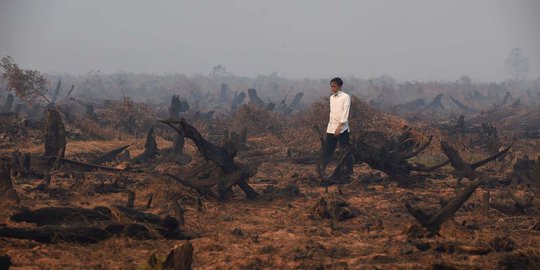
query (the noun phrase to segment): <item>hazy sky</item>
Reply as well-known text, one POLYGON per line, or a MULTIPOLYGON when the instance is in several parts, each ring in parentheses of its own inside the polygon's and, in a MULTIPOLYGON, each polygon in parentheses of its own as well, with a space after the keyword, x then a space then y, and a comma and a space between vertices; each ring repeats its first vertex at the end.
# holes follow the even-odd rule
POLYGON ((275 72, 289 78, 326 78, 338 75, 365 78, 389 75, 399 80, 455 80, 465 73, 475 81, 500 81, 510 77, 503 63, 513 47, 520 47, 530 59, 529 78, 540 78, 540 0, 392 0, 347 1, 291 0, 147 1, 121 0, 0 0, 0 56, 11 55, 20 66, 51 73, 85 74, 93 69, 108 73, 119 72, 209 74, 213 66, 220 64, 236 75, 253 76, 275 72))

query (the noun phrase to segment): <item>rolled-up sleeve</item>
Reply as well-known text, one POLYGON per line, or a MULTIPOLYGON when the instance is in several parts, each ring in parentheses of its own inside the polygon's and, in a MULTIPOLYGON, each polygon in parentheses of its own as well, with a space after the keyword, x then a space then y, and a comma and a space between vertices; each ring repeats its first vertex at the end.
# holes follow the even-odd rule
POLYGON ((343 99, 342 110, 342 114, 340 118, 340 123, 345 123, 349 120, 348 119, 350 108, 350 103, 351 105, 350 97, 351 96, 347 95, 343 99))

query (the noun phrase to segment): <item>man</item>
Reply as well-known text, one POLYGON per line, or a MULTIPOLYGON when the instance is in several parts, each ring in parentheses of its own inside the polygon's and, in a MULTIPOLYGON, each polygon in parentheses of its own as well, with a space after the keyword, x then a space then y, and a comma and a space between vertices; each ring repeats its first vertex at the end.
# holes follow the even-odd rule
MULTIPOLYGON (((349 141, 349 128, 348 119, 351 101, 350 96, 342 91, 343 82, 341 78, 337 77, 330 81, 330 86, 332 93, 330 97, 330 111, 324 148, 321 154, 321 169, 323 173, 326 167, 330 161, 338 143, 342 149, 345 149, 349 141)), ((348 160, 347 165, 352 169, 352 160, 348 160)))

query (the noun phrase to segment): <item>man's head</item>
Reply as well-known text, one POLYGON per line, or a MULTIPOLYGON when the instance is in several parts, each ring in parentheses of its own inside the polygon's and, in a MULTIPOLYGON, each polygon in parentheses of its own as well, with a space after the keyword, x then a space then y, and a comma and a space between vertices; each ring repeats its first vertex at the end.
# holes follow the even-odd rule
POLYGON ((330 85, 332 93, 336 93, 340 91, 341 91, 343 84, 343 80, 341 78, 337 77, 335 78, 334 78, 330 81, 330 85))

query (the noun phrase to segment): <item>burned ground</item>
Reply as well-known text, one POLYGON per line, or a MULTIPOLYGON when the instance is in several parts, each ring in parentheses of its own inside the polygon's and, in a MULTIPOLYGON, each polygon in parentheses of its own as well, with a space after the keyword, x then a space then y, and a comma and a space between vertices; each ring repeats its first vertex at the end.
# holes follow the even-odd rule
MULTIPOLYGON (((397 108, 381 96, 370 105, 354 96, 350 121, 353 136, 350 153, 356 159, 352 175, 328 182, 317 169, 318 152, 322 145, 315 127, 324 128, 328 113, 327 101, 322 99, 312 104, 297 107, 270 105, 252 89, 249 96, 257 97, 256 102, 231 103, 237 94, 223 86, 220 98, 209 96, 194 88, 190 93, 207 102, 223 102, 215 114, 202 104, 190 104, 187 110, 173 109, 171 105, 185 102, 174 96, 169 109, 127 99, 99 102, 64 100, 55 105, 62 117, 66 139, 66 146, 56 146, 45 156, 45 128, 50 120, 23 121, 15 115, 2 116, 2 157, 0 165, 0 256, 7 255, 14 269, 159 269, 191 260, 194 269, 537 269, 540 265, 540 206, 538 199, 540 192, 540 146, 537 139, 538 107, 505 101, 492 109, 471 102, 461 118, 440 105, 453 101, 438 96, 438 104, 415 102, 397 108), (386 156, 369 156, 366 151, 382 151, 386 156), (175 246, 177 255, 167 256, 175 246), (184 143, 175 142, 178 136, 182 136, 184 143), (25 156, 32 160, 25 165, 25 156)), ((339 166, 342 150, 328 168, 329 173, 339 166)), ((471 96, 487 104, 498 97, 471 96)), ((451 96, 458 102, 460 95, 451 96)))

